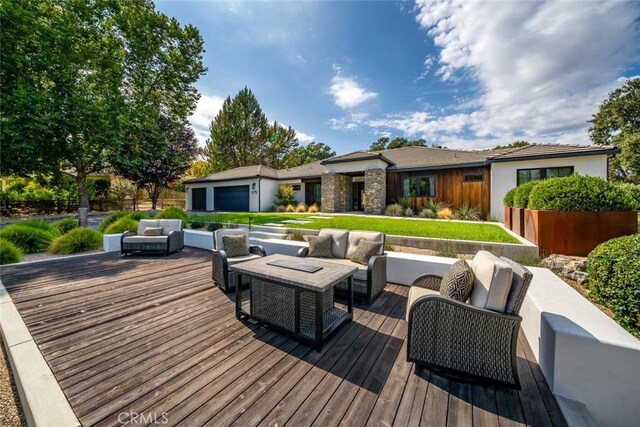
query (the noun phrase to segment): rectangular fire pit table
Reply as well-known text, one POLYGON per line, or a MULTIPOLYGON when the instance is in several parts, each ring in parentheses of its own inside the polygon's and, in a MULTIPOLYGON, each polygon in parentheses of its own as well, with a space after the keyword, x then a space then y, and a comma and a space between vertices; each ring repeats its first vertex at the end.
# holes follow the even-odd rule
POLYGON ((240 319, 252 319, 314 345, 319 351, 327 339, 343 324, 352 319, 353 305, 353 275, 358 269, 354 267, 344 266, 321 261, 282 255, 272 255, 234 265, 234 269, 238 275, 239 284, 243 276, 250 276, 249 300, 243 302, 242 291, 236 291, 236 317, 240 319), (346 281, 348 285, 347 310, 337 307, 334 302, 334 286, 346 281))

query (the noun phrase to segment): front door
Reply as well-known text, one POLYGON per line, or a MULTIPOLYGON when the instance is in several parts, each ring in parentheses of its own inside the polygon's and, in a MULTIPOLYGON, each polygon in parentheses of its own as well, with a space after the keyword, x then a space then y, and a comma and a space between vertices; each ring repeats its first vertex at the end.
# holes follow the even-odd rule
POLYGON ((206 211, 206 188, 193 188, 191 194, 192 192, 192 211, 206 211))
POLYGON ((364 211, 364 182, 352 182, 352 209, 356 211, 364 211))

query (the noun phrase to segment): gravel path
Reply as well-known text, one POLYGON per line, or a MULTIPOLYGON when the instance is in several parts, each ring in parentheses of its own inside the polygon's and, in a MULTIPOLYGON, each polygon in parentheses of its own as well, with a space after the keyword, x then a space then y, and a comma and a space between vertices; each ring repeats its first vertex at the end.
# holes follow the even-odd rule
POLYGON ((2 350, 0 353, 0 426, 15 427, 27 426, 22 409, 20 404, 18 395, 8 364, 7 356, 5 352, 4 345, 0 344, 2 350))

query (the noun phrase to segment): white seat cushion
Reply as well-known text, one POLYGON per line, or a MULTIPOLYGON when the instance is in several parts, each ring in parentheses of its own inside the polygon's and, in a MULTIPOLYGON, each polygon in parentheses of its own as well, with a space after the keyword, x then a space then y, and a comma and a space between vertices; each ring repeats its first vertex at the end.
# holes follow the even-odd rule
POLYGON ((260 255, 254 254, 251 254, 247 255, 230 258, 226 258, 229 265, 232 265, 251 260, 258 258, 260 258, 260 255))
POLYGON ((166 244, 168 236, 128 236, 123 239, 123 243, 145 243, 162 244, 166 244))
POLYGON ((359 264, 353 262, 348 259, 330 258, 321 258, 323 259, 315 258, 322 261, 341 265, 345 266, 354 267, 358 268, 358 271, 354 275, 354 279, 363 281, 367 281, 367 266, 359 264))
POLYGON ((471 264, 471 267, 475 277, 474 285, 470 300, 471 305, 478 307, 500 312, 504 312, 511 286, 513 273, 511 267, 504 261, 487 251, 479 251, 475 256, 471 264))
POLYGON ((347 230, 335 229, 321 229, 319 233, 320 237, 329 235, 333 237, 332 247, 332 251, 334 258, 345 258, 347 249, 349 232, 347 230))
POLYGON ((168 235, 170 232, 175 231, 181 231, 182 229, 182 221, 178 219, 162 219, 158 221, 159 226, 164 228, 163 229, 163 235, 168 235))
MULTIPOLYGON (((350 231, 348 237, 348 245, 345 258, 351 259, 353 256, 356 250, 360 240, 366 240, 383 243, 384 241, 384 233, 365 231, 350 231)), ((382 245, 378 255, 381 255, 384 251, 384 247, 382 245)))
POLYGON ((247 229, 243 228, 236 229, 219 229, 215 231, 215 239, 214 237, 215 248, 218 250, 225 250, 222 236, 231 236, 244 235, 245 237, 247 247, 247 251, 249 251, 250 244, 249 243, 249 233, 247 229))
POLYGON ((136 234, 139 236, 142 236, 145 228, 150 227, 159 227, 159 221, 157 220, 152 220, 144 219, 139 221, 139 223, 136 234))
POLYGON ((426 295, 440 295, 439 291, 437 291, 425 288, 422 288, 418 286, 412 286, 410 289, 407 300, 406 319, 408 322, 409 318, 409 311, 414 302, 419 298, 426 295))

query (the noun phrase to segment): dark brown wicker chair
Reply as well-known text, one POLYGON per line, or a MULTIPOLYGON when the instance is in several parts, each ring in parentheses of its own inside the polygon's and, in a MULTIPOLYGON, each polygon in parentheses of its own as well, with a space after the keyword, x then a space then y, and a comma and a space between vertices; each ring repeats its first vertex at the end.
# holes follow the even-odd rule
MULTIPOLYGON (((261 245, 249 245, 249 233, 247 229, 241 228, 236 229, 220 229, 215 231, 214 236, 214 249, 212 251, 212 278, 217 286, 225 292, 234 291, 237 287, 237 275, 232 266, 237 263, 250 260, 259 257, 266 256, 266 252, 261 245), (224 250, 223 235, 245 235, 248 248, 249 255, 239 257, 229 258, 224 250)), ((249 285, 243 279, 243 286, 249 285)))
POLYGON ((408 336, 407 359, 415 363, 418 368, 424 367, 446 375, 464 379, 473 379, 493 382, 520 390, 520 384, 517 369, 516 344, 521 318, 518 314, 533 275, 524 267, 508 258, 500 258, 512 267, 513 275, 512 282, 504 312, 497 312, 438 295, 442 276, 427 274, 419 277, 412 285, 432 291, 415 299, 408 309, 408 336))

